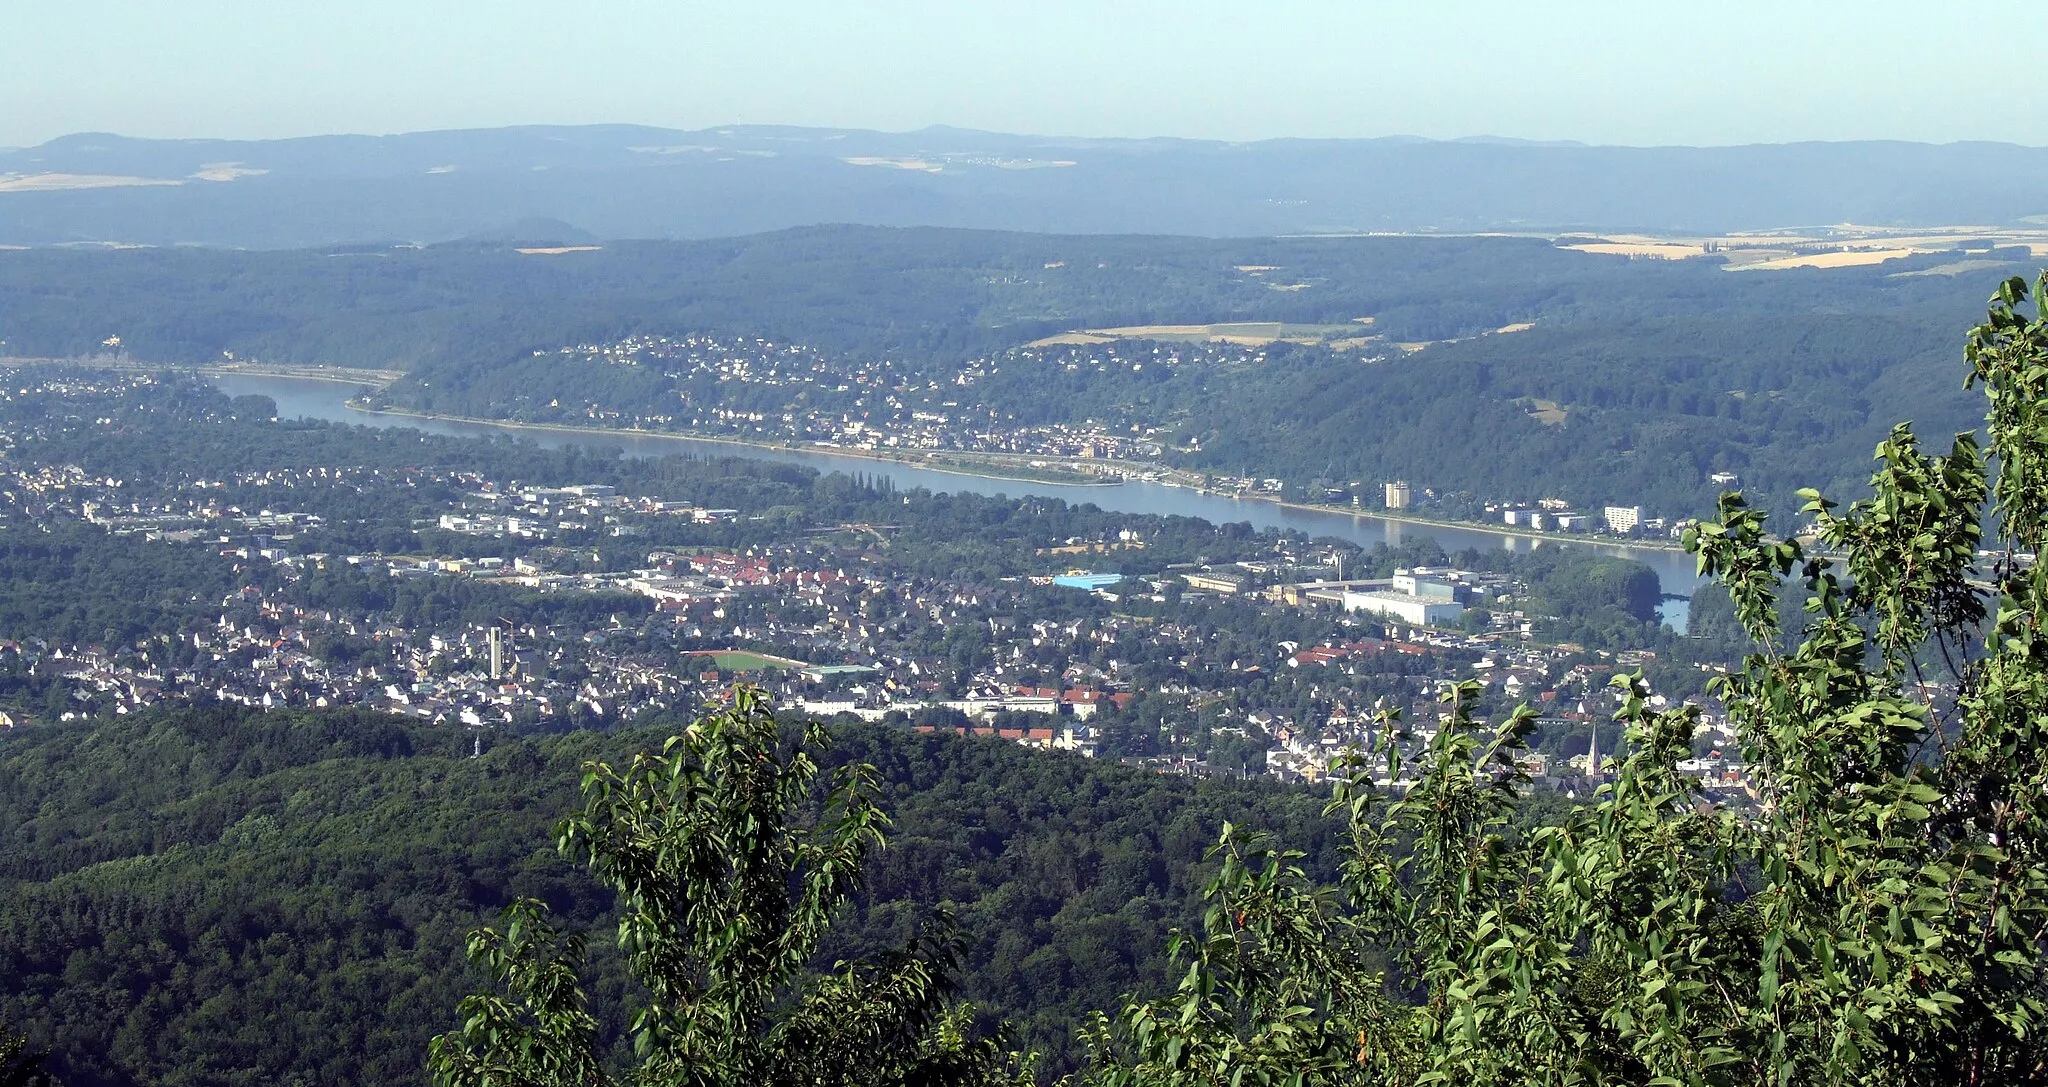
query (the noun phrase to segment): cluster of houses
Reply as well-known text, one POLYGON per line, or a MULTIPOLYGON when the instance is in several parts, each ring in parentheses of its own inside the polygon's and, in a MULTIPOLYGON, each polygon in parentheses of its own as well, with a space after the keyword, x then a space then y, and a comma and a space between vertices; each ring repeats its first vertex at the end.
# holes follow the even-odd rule
MULTIPOLYGON (((1440 725, 1436 697, 1445 685, 1479 680, 1496 702, 1538 705, 1553 742, 1529 753, 1524 771, 1569 788, 1605 773, 1599 752, 1575 747, 1614 711, 1602 668, 1570 663, 1587 654, 1514 637, 1516 585, 1501 576, 1448 568, 1406 568, 1385 579, 1302 578, 1327 560, 1284 542, 1264 561, 1178 568, 1136 580, 1084 571, 988 584, 910 575, 888 559, 872 526, 847 525, 756 548, 660 548, 630 570, 607 569, 550 542, 561 533, 625 536, 659 516, 713 524, 744 513, 621 495, 609 485, 530 487, 463 470, 320 467, 233 472, 153 495, 70 466, 9 463, 0 484, 5 517, 40 522, 66 518, 210 550, 242 579, 239 587, 178 635, 127 645, 0 644, 0 662, 53 684, 55 717, 127 712, 166 701, 203 697, 258 706, 372 706, 392 713, 483 728, 561 717, 614 721, 701 704, 742 674, 764 681, 784 704, 818 715, 852 714, 1096 755, 1146 699, 1162 751, 1143 757, 1163 772, 1224 772, 1209 752, 1229 747, 1238 771, 1320 781, 1385 740, 1360 690, 1392 690, 1415 743, 1440 725), (408 628, 370 612, 311 605, 298 586, 337 565, 400 581, 444 578, 502 582, 545 593, 636 593, 650 603, 587 625, 437 620, 408 628), (314 487, 375 496, 392 488, 447 497, 423 528, 504 539, 505 546, 422 536, 451 555, 314 547, 337 529, 292 496, 314 487), (1290 641, 1252 652, 1218 637, 1212 604, 1275 611, 1322 608, 1349 633, 1315 645, 1290 641), (1078 609, 1044 594, 1077 590, 1106 598, 1078 609), (1149 598, 1145 615, 1117 605, 1127 592, 1149 598), (1481 607, 1495 618, 1466 631, 1467 609, 1481 607)), ((1685 768, 1716 787, 1740 787, 1741 767, 1718 707, 1702 704, 1700 753, 1685 768)), ((1133 532, 1046 548, 1052 561, 1143 547, 1133 532)), ((765 372, 780 375, 813 364, 785 355, 765 372)))

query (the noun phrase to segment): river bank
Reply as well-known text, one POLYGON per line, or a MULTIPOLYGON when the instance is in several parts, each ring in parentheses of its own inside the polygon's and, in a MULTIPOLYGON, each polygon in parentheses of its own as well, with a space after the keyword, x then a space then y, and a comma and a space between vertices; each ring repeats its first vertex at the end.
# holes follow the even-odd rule
POLYGON ((169 372, 192 373, 211 378, 278 378, 299 381, 317 381, 358 387, 381 388, 404 376, 403 371, 302 364, 249 363, 231 362, 191 365, 172 365, 142 362, 118 356, 91 356, 82 358, 0 357, 0 366, 67 366, 128 372, 169 372))
MULTIPOLYGON (((845 447, 763 442, 728 436, 573 424, 529 423, 384 407, 375 409, 349 397, 340 402, 349 413, 492 429, 626 439, 668 439, 786 455, 855 459, 958 478, 1068 488, 1106 489, 1132 484, 1170 488, 1234 503, 1253 501, 1279 509, 1326 517, 1365 518, 1384 523, 1483 534, 1500 540, 1589 546, 1621 552, 1657 552, 1677 557, 1687 554, 1676 541, 1615 538, 1547 531, 1391 511, 1289 501, 1269 495, 1241 493, 1173 480, 1147 480, 1145 473, 1175 475, 1179 470, 1146 468, 1121 480, 1104 480, 1076 472, 1022 470, 995 460, 975 461, 971 454, 953 461, 845 447)), ((402 371, 296 364, 230 362, 179 368, 217 380, 310 382, 379 389, 403 376, 402 371)), ((83 359, 0 358, 0 364, 63 364, 127 370, 161 370, 167 367, 118 358, 98 357, 83 359)))
MULTIPOLYGON (((807 453, 872 461, 963 478, 1069 487, 1108 488, 1131 482, 1153 483, 1143 478, 1145 472, 1176 474, 1179 470, 1149 466, 1120 480, 1104 480, 1073 471, 1034 472, 992 459, 977 461, 971 453, 952 460, 837 446, 808 446, 681 431, 662 431, 581 424, 532 423, 385 407, 372 408, 353 398, 342 401, 347 410, 361 414, 524 431, 620 438, 672 438, 744 449, 799 454, 807 453)), ((1401 525, 1485 533, 1536 544, 1550 542, 1685 554, 1683 547, 1669 540, 1608 539, 1589 535, 1538 530, 1392 511, 1290 501, 1264 494, 1248 494, 1168 479, 1155 484, 1234 502, 1249 500, 1316 515, 1365 517, 1401 525)), ((189 368, 211 378, 278 379, 382 388, 403 375, 401 371, 266 363, 224 363, 189 368)), ((76 364, 139 370, 164 368, 120 360, 15 360, 1 362, 69 361, 76 364)))
MULTIPOLYGON (((955 463, 839 446, 808 446, 681 431, 664 431, 576 424, 529 423, 392 408, 369 408, 356 400, 345 401, 350 410, 366 414, 509 429, 619 437, 670 438, 782 453, 812 453, 874 461, 963 477, 1023 483, 1047 483, 1071 487, 1115 487, 1127 482, 1149 482, 1134 474, 1116 482, 1060 473, 1022 474, 991 460, 962 468, 955 463)), ((1322 515, 1359 516, 1407 525, 1480 532, 1528 541, 1602 545, 1685 554, 1684 547, 1673 541, 1597 537, 1590 534, 1554 532, 1447 518, 1434 518, 1400 511, 1366 510, 1343 506, 1291 501, 1264 494, 1251 494, 1185 483, 1163 482, 1156 484, 1237 502, 1255 501, 1281 508, 1322 515)))
POLYGON ((1539 534, 1504 526, 1463 523, 1359 509, 1281 502, 1265 496, 1255 501, 1193 487, 1185 477, 1172 483, 1133 477, 1120 484, 1055 482, 1003 477, 990 473, 925 467, 892 459, 857 456, 866 452, 825 447, 792 447, 721 439, 713 441, 654 431, 598 427, 524 428, 488 420, 458 421, 412 414, 366 412, 347 405, 348 390, 338 382, 254 375, 240 371, 212 379, 228 395, 259 394, 272 397, 282 418, 308 418, 375 427, 409 427, 460 438, 520 434, 547 445, 590 444, 600 439, 621 447, 626 456, 655 458, 680 453, 741 456, 802 465, 823 472, 869 472, 904 491, 915 489, 1057 499, 1135 514, 1200 518, 1216 524, 1243 520, 1258 528, 1273 528, 1350 541, 1367 548, 1383 544, 1396 547, 1430 537, 1445 551, 1570 547, 1588 549, 1644 563, 1657 572, 1665 591, 1680 597, 1661 610, 1668 623, 1684 630, 1688 597, 1700 583, 1693 558, 1660 541, 1641 542, 1583 536, 1539 534))
POLYGON ((1633 549, 1661 551, 1676 554, 1687 554, 1682 545, 1674 541, 1615 537, 1609 538, 1580 533, 1555 532, 1444 518, 1432 518, 1399 512, 1377 510, 1366 512, 1348 507, 1291 502, 1260 496, 1242 496, 1270 502, 1288 508, 1317 513, 1365 515, 1378 519, 1412 525, 1484 532, 1535 542, 1555 542, 1573 544, 1608 545, 1633 549))
POLYGON ((1058 473, 1028 474, 998 465, 971 468, 954 466, 951 462, 838 446, 817 446, 759 441, 684 431, 668 431, 576 424, 533 423, 392 408, 371 408, 354 399, 343 401, 348 410, 362 414, 489 427, 508 430, 546 432, 621 438, 666 438, 782 453, 806 453, 867 460, 962 477, 1024 483, 1047 483, 1067 487, 1116 487, 1126 480, 1107 481, 1083 476, 1058 473))
POLYGON ((353 368, 310 366, 300 367, 267 365, 248 367, 232 364, 195 367, 195 371, 210 377, 271 377, 345 384, 357 387, 381 388, 403 376, 403 372, 353 368))

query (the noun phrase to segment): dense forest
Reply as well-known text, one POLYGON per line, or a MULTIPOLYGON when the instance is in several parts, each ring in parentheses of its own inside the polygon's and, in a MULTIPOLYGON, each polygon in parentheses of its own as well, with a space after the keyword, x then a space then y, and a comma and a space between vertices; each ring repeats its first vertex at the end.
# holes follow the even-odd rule
POLYGON ((164 363, 217 361, 226 350, 243 359, 452 372, 501 365, 532 351, 633 335, 702 332, 763 336, 856 357, 944 364, 1074 327, 1231 321, 1341 323, 1372 316, 1375 331, 1397 341, 1442 340, 1525 321, 1572 324, 1599 320, 1893 312, 1914 319, 1932 305, 1951 318, 1968 314, 1984 291, 1949 275, 1896 276, 1944 262, 1938 254, 1858 268, 1728 276, 1714 261, 1630 261, 1562 250, 1541 239, 1433 237, 1203 239, 1131 236, 1067 236, 954 230, 819 227, 700 242, 616 242, 588 252, 528 256, 505 244, 472 242, 420 247, 242 252, 195 249, 86 250, 34 249, 0 252, 0 320, 8 354, 69 358, 97 352, 109 334, 135 359, 164 363), (1300 289, 1280 290, 1242 268, 1281 269, 1300 289))
MULTIPOLYGON (((101 252, 38 248, 0 253, 0 322, 10 354, 66 358, 95 351, 113 334, 132 357, 153 362, 209 362, 232 350, 239 358, 452 372, 498 366, 538 349, 645 333, 709 332, 764 336, 867 359, 895 356, 922 363, 950 363, 1074 327, 1189 321, 1264 320, 1344 322, 1375 314, 1396 338, 1429 339, 1497 326, 1520 315, 1564 314, 1617 293, 1666 296, 1696 293, 1712 268, 1644 273, 1623 263, 1555 249, 1539 239, 1207 239, 1013 234, 954 230, 820 227, 704 242, 620 242, 589 252, 528 256, 503 243, 246 253, 190 249, 101 252), (1279 265, 1315 286, 1277 292, 1239 266, 1279 265), (1486 284, 1485 301, 1439 303, 1475 284, 1486 284)), ((1725 289, 1760 297, 1775 293, 1730 280, 1725 289)))
POLYGON ((1018 357, 971 394, 987 404, 1020 404, 1043 421, 1142 420, 1167 426, 1172 441, 1190 447, 1170 454, 1174 463, 1224 474, 1285 477, 1305 497, 1335 488, 1377 499, 1376 482, 1398 478, 1460 494, 1455 512, 1477 515, 1480 503, 1562 497, 1583 506, 1639 505, 1666 516, 1697 516, 1713 507, 1716 473, 1735 473, 1746 492, 1788 513, 1800 486, 1822 486, 1840 494, 1861 486, 1871 450, 1904 410, 1931 435, 1973 429, 1979 412, 1942 361, 1953 353, 1952 323, 1931 308, 1923 313, 1643 314, 1460 340, 1373 365, 1325 348, 1276 344, 1254 366, 1104 366, 1073 372, 1066 365, 1076 354, 1112 360, 1137 354, 1130 346, 1082 349, 1048 358, 1018 357))
MULTIPOLYGON (((1405 343, 1469 336, 1518 321, 1567 322, 1885 312, 1915 320, 1932 307, 1954 319, 1980 302, 1980 285, 1943 274, 1897 275, 1945 262, 1933 255, 1860 268, 1728 275, 1713 260, 1623 260, 1562 250, 1534 237, 1245 237, 1241 240, 857 227, 807 227, 707 242, 613 242, 593 252, 529 256, 503 243, 271 252, 200 250, 18 250, 0 253, 0 324, 9 355, 66 358, 99 351, 105 336, 120 336, 124 351, 146 362, 212 362, 228 351, 241 358, 458 372, 501 365, 534 350, 653 332, 762 335, 859 358, 943 364, 1072 328, 1219 321, 1342 323, 1372 316, 1374 332, 1405 343), (1283 292, 1240 268, 1271 268, 1306 286, 1283 292)), ((2023 253, 1971 254, 2023 261, 2023 253)))
MULTIPOLYGON (((581 760, 619 757, 656 743, 676 722, 620 733, 524 739, 485 735, 481 757, 470 758, 475 733, 354 712, 260 714, 226 706, 0 733, 0 1016, 53 1055, 52 1067, 69 1086, 223 1082, 337 1084, 423 1082, 426 1038, 452 1027, 456 999, 476 983, 463 960, 464 933, 518 896, 538 898, 578 925, 602 924, 611 905, 588 876, 552 852, 550 828, 573 804, 581 760)), ((889 846, 872 858, 866 890, 821 951, 821 967, 856 950, 895 944, 934 907, 949 905, 969 940, 965 997, 1062 1065, 1075 1054, 1072 1027, 1085 1013, 1166 981, 1166 930, 1196 921, 1203 857, 1224 819, 1257 821, 1316 847, 1320 872, 1334 873, 1337 858, 1315 794, 1279 786, 1179 779, 983 740, 856 726, 841 732, 831 760, 875 763, 894 825, 889 846)), ((597 999, 619 1000, 619 961, 594 940, 597 999)))
MULTIPOLYGON (((284 252, 30 250, 0 254, 0 350, 17 356, 76 357, 99 352, 110 335, 130 359, 175 364, 237 359, 407 369, 409 376, 384 394, 390 403, 459 414, 528 417, 534 404, 634 413, 673 413, 676 392, 655 373, 554 354, 558 348, 644 335, 713 334, 801 344, 851 368, 884 366, 893 380, 1020 424, 1113 420, 1165 428, 1171 462, 1220 473, 1285 477, 1298 494, 1398 477, 1474 502, 1559 495, 1580 503, 1643 504, 1672 517, 1710 508, 1712 472, 1737 472, 1750 492, 1790 506, 1797 485, 1854 483, 1888 421, 1910 411, 1931 431, 1969 427, 1969 408, 1937 364, 1984 293, 1979 276, 1900 274, 1941 267, 1938 254, 1860 268, 1729 274, 1712 261, 1631 261, 1562 250, 1536 238, 1194 239, 824 227, 716 241, 611 243, 596 251, 527 256, 501 244, 284 252), (1345 325, 1363 317, 1386 343, 1433 343, 1423 351, 1370 354, 1279 342, 1244 366, 1119 367, 1145 345, 1008 355, 1036 337, 1080 327, 1253 320, 1345 325), (963 367, 991 357, 1011 359, 973 386, 952 388, 963 367), (1278 290, 1242 268, 1276 269, 1300 289, 1278 290), (1527 333, 1487 334, 1528 322, 1527 333)), ((715 382, 690 395, 739 411, 843 410, 836 399, 783 403, 775 387, 715 382)), ((2024 261, 2017 249, 1974 257, 2024 261)))
MULTIPOLYGON (((1058 1072, 1093 1050, 1103 1084, 1196 1082, 1191 1052, 1227 1072, 1283 1080, 1312 1067, 1330 1083, 1430 1070, 1446 1082, 1954 1082, 1957 1067, 2006 1083, 2041 1080, 2048 320, 2019 312, 2023 283, 1970 335, 1969 360, 1991 394, 1990 441, 1927 454, 1904 428, 1881 446, 1874 501, 1806 509, 1829 556, 1767 532, 1759 509, 1732 495, 1687 538, 1733 590, 1703 624, 1728 643, 1766 647, 1713 680, 1746 746, 1752 811, 1702 803, 1696 780, 1678 771, 1696 734, 1698 706, 1654 706, 1641 677, 1616 677, 1627 735, 1592 806, 1565 810, 1525 789, 1519 754, 1539 738, 1538 715, 1485 702, 1477 681, 1442 685, 1447 712, 1434 720, 1407 791, 1383 796, 1363 776, 1328 792, 1230 781, 1194 781, 963 737, 852 725, 831 736, 831 767, 866 764, 894 825, 810 966, 828 970, 859 950, 900 945, 942 909, 964 933, 959 994, 1058 1072), (1073 1035, 1086 1012, 1121 1008, 1085 1044, 1073 1035)), ((407 723, 359 710, 257 713, 210 703, 0 732, 0 1022, 52 1054, 51 1067, 70 1084, 422 1082, 425 1044, 481 981, 465 963, 466 934, 523 898, 583 931, 637 909, 549 845, 586 758, 620 762, 683 726, 689 709, 626 731, 545 736, 407 723)), ((746 493, 763 519, 745 528, 706 527, 731 542, 884 511, 901 520, 897 562, 934 576, 1011 577, 1068 534, 1101 535, 1130 522, 1087 506, 897 493, 868 482, 785 467, 617 457, 481 443, 448 452, 536 478, 616 481, 623 488, 698 496, 746 493)), ((312 488, 295 505, 417 540, 414 471, 436 444, 420 436, 269 423, 261 404, 195 393, 175 427, 147 423, 160 404, 37 417, 27 402, 10 440, 142 484, 330 458, 390 470, 381 488, 312 488)), ((90 529, 68 523, 8 528, 8 621, 124 640, 122 581, 169 580, 132 603, 173 625, 202 619, 219 573, 131 540, 96 559, 90 529)), ((1647 570, 1579 555, 1474 556, 1524 575, 1533 599, 1569 629, 1622 642, 1654 632, 1647 570)), ((1857 369, 1866 341, 1802 345, 1837 378, 1833 391, 1775 377, 1760 357, 1749 377, 1764 392, 1805 388, 1785 425, 1891 409, 1847 402, 1846 383, 1867 376, 1870 389, 1914 371, 1857 369)), ((1127 571, 1212 553, 1251 556, 1286 540, 1199 522, 1147 521, 1157 547, 1127 571)), ((1689 383, 1692 362, 1672 356, 1652 389, 1611 396, 1584 374, 1584 401, 1630 413, 1703 407, 1730 371, 1689 383)), ((583 978, 599 1023, 618 1023, 630 989, 625 955, 598 938, 583 978)), ((415 617, 483 601, 405 598, 341 577, 308 587, 415 617)), ((1210 619, 1270 653, 1274 630, 1219 603, 1210 619)), ((1937 404, 1923 426, 1930 449, 1949 448, 1937 404)), ((1046 596, 1048 612, 1099 605, 1046 596)))

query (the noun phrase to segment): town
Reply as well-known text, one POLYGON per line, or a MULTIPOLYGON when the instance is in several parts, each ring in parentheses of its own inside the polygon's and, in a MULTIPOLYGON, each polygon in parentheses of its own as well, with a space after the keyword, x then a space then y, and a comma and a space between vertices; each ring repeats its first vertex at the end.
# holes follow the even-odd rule
MULTIPOLYGON (((571 396, 509 390, 491 403, 492 416, 519 421, 670 432, 772 445, 816 448, 943 466, 971 466, 1058 478, 1149 481, 1219 493, 1462 523, 1500 525, 1532 533, 1592 534, 1625 539, 1676 540, 1693 521, 1648 513, 1640 504, 1586 507, 1557 498, 1454 495, 1402 479, 1312 482, 1187 468, 1176 455, 1201 451, 1200 437, 1183 437, 1133 404, 1113 400, 1099 418, 1074 419, 1042 400, 1017 395, 1051 382, 1095 384, 1140 381, 1146 372, 1241 369, 1266 363, 1266 347, 1230 342, 1127 341, 1110 344, 1031 344, 931 373, 885 359, 862 361, 762 337, 648 335, 533 352, 534 357, 595 378, 577 384, 571 396), (674 405, 665 411, 645 407, 655 401, 674 405)), ((1736 472, 1711 472, 1704 482, 1722 490, 1739 485, 1736 472)), ((373 393, 362 403, 381 407, 387 397, 373 393)))
MULTIPOLYGON (((376 454, 361 461, 117 476, 107 465, 40 460, 41 450, 105 448, 141 427, 265 438, 281 424, 243 417, 178 378, 14 374, 0 412, 0 534, 88 532, 109 546, 207 563, 223 591, 186 600, 133 640, 61 641, 19 629, 0 645, 0 669, 39 699, 10 711, 65 720, 202 698, 270 707, 361 705, 424 720, 515 730, 616 724, 678 705, 716 700, 738 679, 762 684, 791 709, 977 734, 1133 762, 1171 773, 1253 775, 1318 782, 1399 730, 1404 745, 1428 742, 1453 691, 1495 713, 1524 702, 1540 710, 1539 739, 1523 769, 1567 792, 1597 780, 1615 743, 1613 677, 1659 659, 1649 646, 1590 646, 1559 637, 1534 585, 1514 572, 1395 562, 1345 546, 1276 534, 1237 543, 1234 559, 1197 554, 1136 575, 1091 573, 1080 564, 1159 554, 1163 528, 1133 516, 1032 550, 1014 574, 941 576, 908 558, 918 533, 880 520, 818 522, 781 503, 716 505, 611 482, 537 483, 476 468, 390 462, 397 436, 327 427, 315 436, 376 454)), ((1747 787, 1725 715, 1703 681, 1719 666, 1700 663, 1686 692, 1651 693, 1651 705, 1698 708, 1697 756, 1684 769, 1736 797, 1747 787)), ((875 505, 916 515, 910 495, 875 505)), ((1219 534, 1196 541, 1212 552, 1233 546, 1219 534)))

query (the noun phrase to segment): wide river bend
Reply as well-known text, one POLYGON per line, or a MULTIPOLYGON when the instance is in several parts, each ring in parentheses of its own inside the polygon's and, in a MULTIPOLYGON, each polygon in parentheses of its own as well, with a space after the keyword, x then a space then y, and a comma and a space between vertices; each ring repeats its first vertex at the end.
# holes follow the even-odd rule
MULTIPOLYGON (((547 447, 617 445, 629 456, 654 457, 678 453, 736 456, 791 463, 891 480, 898 488, 993 495, 1054 497, 1120 512, 1197 517, 1216 523, 1240 522, 1350 540, 1366 546, 1432 537, 1448 552, 1467 548, 1521 550, 1558 546, 1589 548, 1642 562, 1658 572, 1664 592, 1688 598, 1698 584, 1693 557, 1678 552, 1609 542, 1545 540, 1476 528, 1410 524, 1369 515, 1297 508, 1259 499, 1241 499, 1139 481, 1110 485, 1073 485, 1000 478, 915 467, 889 461, 823 451, 778 449, 671 436, 625 432, 582 432, 380 414, 353 409, 345 403, 356 387, 345 383, 310 379, 246 375, 219 375, 210 380, 229 396, 260 394, 275 400, 281 418, 310 418, 385 428, 413 428, 429 433, 459 436, 517 435, 547 447)), ((1686 601, 1667 600, 1663 612, 1666 622, 1683 629, 1686 601)))

